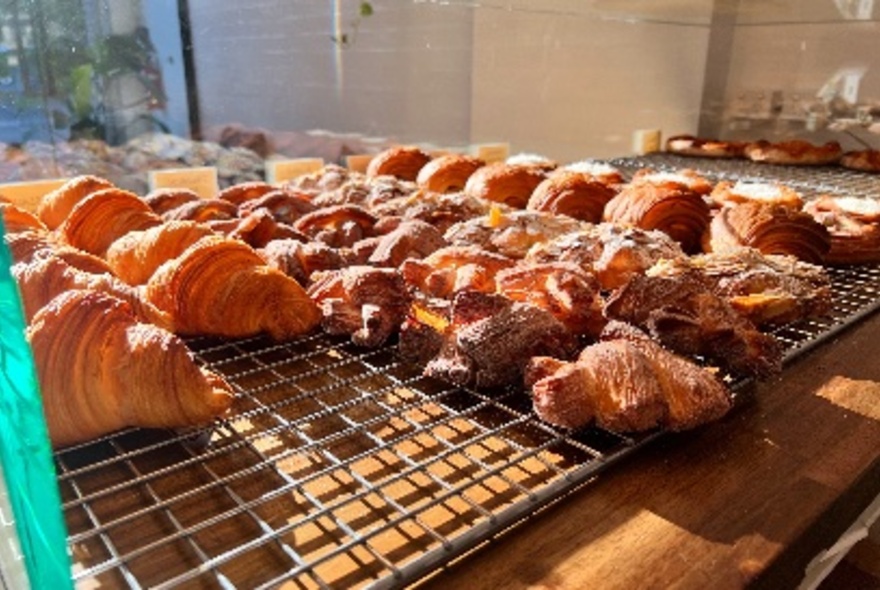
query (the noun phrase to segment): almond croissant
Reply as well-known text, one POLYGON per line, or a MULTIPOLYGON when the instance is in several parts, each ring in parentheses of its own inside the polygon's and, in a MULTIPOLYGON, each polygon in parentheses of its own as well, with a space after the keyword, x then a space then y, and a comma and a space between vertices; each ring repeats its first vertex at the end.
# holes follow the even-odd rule
POLYGON ((321 322, 321 312, 298 283, 278 270, 268 267, 253 248, 239 241, 219 236, 207 236, 189 247, 183 254, 159 267, 145 286, 146 298, 158 308, 171 314, 176 333, 188 335, 210 335, 233 338, 249 336, 265 332, 277 339, 293 338, 308 332, 321 322))
POLYGON ((618 322, 608 324, 601 341, 584 349, 575 362, 563 362, 549 357, 534 357, 526 369, 526 383, 531 386, 535 412, 545 421, 568 428, 577 428, 595 421, 602 427, 615 431, 645 431, 659 426, 674 430, 685 430, 719 418, 729 410, 732 404, 727 390, 713 374, 693 363, 664 349, 634 327, 618 322))
POLYGON ((165 330, 149 324, 139 323, 126 303, 107 294, 92 291, 72 290, 60 295, 37 313, 27 332, 32 349, 42 393, 45 414, 52 444, 57 447, 84 441, 130 426, 165 428, 204 424, 228 411, 233 399, 233 393, 229 385, 218 375, 198 367, 182 340, 165 330))

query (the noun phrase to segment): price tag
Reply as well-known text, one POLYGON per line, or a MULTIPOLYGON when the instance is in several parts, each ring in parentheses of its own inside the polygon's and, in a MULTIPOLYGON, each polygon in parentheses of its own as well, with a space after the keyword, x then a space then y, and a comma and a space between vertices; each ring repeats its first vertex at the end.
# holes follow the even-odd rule
POLYGON ((266 160, 267 176, 267 182, 273 184, 287 181, 320 170, 324 165, 324 160, 320 158, 297 158, 299 159, 276 160, 266 160))
POLYGON ((40 201, 44 195, 62 186, 66 181, 66 179, 53 179, 47 180, 21 182, 5 184, 0 185, 0 196, 4 197, 18 207, 31 212, 35 212, 40 201))
POLYGON ((202 167, 198 168, 167 169, 151 171, 149 175, 150 191, 162 188, 185 188, 193 191, 203 198, 215 198, 219 190, 217 170, 215 167, 202 167))
POLYGON ((351 155, 346 157, 346 167, 351 170, 357 172, 365 173, 370 162, 373 158, 375 154, 363 154, 359 155, 351 155))
POLYGON ((484 161, 488 164, 505 161, 509 157, 510 147, 508 143, 494 143, 490 144, 481 144, 476 146, 476 156, 484 161))

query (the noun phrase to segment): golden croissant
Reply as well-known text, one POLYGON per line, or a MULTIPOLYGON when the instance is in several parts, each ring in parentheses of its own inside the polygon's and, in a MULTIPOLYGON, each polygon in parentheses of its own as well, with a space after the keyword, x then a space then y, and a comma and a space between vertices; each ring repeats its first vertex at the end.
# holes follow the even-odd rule
POLYGON ((745 246, 754 248, 765 254, 778 254, 795 256, 801 260, 814 264, 821 264, 830 248, 831 242, 828 230, 806 213, 779 205, 766 205, 758 203, 746 203, 734 206, 722 208, 712 220, 705 250, 720 253, 733 251, 745 246))
POLYGON ((604 212, 604 220, 649 230, 660 230, 679 242, 686 253, 693 253, 699 251, 701 238, 710 220, 709 207, 698 192, 679 182, 655 182, 642 181, 632 183, 623 188, 620 193, 607 203, 604 212))
POLYGON ((267 266, 254 249, 240 241, 219 236, 207 236, 189 247, 183 254, 159 267, 145 286, 146 298, 158 308, 171 314, 176 333, 188 335, 211 335, 235 338, 266 332, 276 339, 292 338, 311 331, 321 322, 320 310, 297 282, 280 271, 267 266))
POLYGON ((75 205, 57 231, 62 242, 102 257, 110 245, 117 239, 130 231, 146 229, 161 223, 161 218, 154 213, 146 203, 135 194, 121 189, 113 188, 98 191, 89 195, 75 205))
POLYGON ((71 290, 54 299, 37 314, 27 331, 41 387, 45 415, 52 444, 62 446, 84 441, 130 426, 166 428, 205 424, 227 411, 233 400, 233 391, 219 375, 198 367, 182 340, 170 332, 149 324, 139 323, 126 303, 107 294, 91 291, 71 290))
POLYGON ((140 285, 146 283, 158 267, 165 262, 178 256, 198 240, 214 233, 208 226, 192 221, 171 221, 148 229, 129 232, 112 243, 104 256, 115 275, 130 285, 140 285))
POLYGON ((44 306, 61 293, 74 289, 87 289, 106 293, 127 302, 136 316, 142 321, 149 322, 164 328, 171 328, 170 316, 143 299, 138 291, 112 275, 101 270, 100 260, 71 248, 61 248, 57 250, 45 249, 34 252, 29 261, 16 263, 12 266, 11 271, 18 285, 26 318, 30 319, 44 306))
POLYGON ((28 231, 46 232, 48 228, 35 216, 29 212, 9 203, 0 203, 0 219, 2 219, 5 234, 9 234, 28 231))
POLYGON ((536 187, 527 204, 528 209, 567 215, 574 218, 593 223, 601 222, 605 206, 616 194, 616 189, 590 176, 572 171, 559 171, 549 177, 536 187))
POLYGON ((100 190, 113 188, 115 186, 109 181, 99 177, 88 175, 82 175, 71 179, 55 190, 48 193, 43 197, 38 205, 37 214, 40 220, 50 229, 55 229, 60 226, 77 203, 91 194, 100 190))

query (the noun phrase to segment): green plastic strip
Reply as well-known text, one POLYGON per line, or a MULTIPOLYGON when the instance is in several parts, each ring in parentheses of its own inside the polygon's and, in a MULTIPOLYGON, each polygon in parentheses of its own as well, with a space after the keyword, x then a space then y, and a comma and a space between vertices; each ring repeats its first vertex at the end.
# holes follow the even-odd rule
POLYGON ((10 272, 11 256, 3 238, 3 224, 0 218, 0 459, 31 589, 61 589, 72 588, 70 563, 67 551, 66 532, 50 445, 32 355, 25 337, 25 324, 17 288, 10 272))

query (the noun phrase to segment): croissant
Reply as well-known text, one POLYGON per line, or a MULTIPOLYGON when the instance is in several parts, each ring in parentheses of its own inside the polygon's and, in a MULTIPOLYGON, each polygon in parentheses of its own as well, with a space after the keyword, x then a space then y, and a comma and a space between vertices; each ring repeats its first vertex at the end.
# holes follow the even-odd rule
POLYGON ((499 203, 503 203, 515 208, 521 209, 525 208, 535 188, 545 179, 546 175, 544 171, 537 167, 525 165, 515 165, 503 163, 495 163, 481 167, 468 178, 464 191, 467 195, 499 203))
POLYGON ((185 335, 210 335, 233 338, 249 336, 266 332, 276 339, 287 339, 307 333, 321 322, 321 312, 297 282, 279 271, 267 266, 253 248, 239 241, 219 236, 209 236, 199 240, 178 257, 160 266, 150 279, 145 288, 146 298, 158 308, 170 314, 177 333, 185 335))
POLYGON ((117 239, 130 231, 146 229, 161 223, 161 218, 154 213, 146 203, 133 193, 116 188, 96 191, 76 204, 57 231, 62 242, 102 257, 110 245, 117 239))
POLYGON ((373 178, 383 175, 390 175, 404 180, 415 181, 421 169, 431 160, 431 156, 417 147, 397 146, 381 152, 371 159, 366 171, 367 176, 373 178))
POLYGON ((593 274, 574 263, 558 262, 523 264, 498 272, 495 278, 498 292, 515 301, 526 302, 549 311, 574 334, 581 335, 598 336, 605 324, 602 308, 599 282, 593 274))
POLYGON ((273 190, 255 199, 248 200, 238 206, 239 213, 243 216, 250 212, 263 209, 268 210, 276 221, 292 224, 302 216, 317 209, 311 202, 300 193, 293 193, 282 190, 273 190))
POLYGON ((70 249, 44 249, 34 253, 29 262, 20 262, 13 265, 11 271, 18 284, 26 319, 30 319, 44 306, 57 296, 66 291, 76 289, 87 289, 106 293, 126 302, 139 319, 168 329, 171 325, 171 317, 143 299, 138 291, 107 272, 103 271, 90 255, 70 249))
POLYGON ((430 191, 443 193, 463 191, 469 177, 478 169, 486 164, 483 160, 470 156, 458 154, 448 154, 434 159, 422 167, 416 179, 417 184, 422 188, 430 191))
POLYGON ((693 253, 699 251, 701 238, 710 220, 709 208, 702 196, 682 183, 669 181, 670 182, 638 182, 627 185, 605 207, 604 220, 649 230, 660 230, 679 242, 686 253, 693 253))
POLYGON ((139 322, 126 303, 107 294, 91 291, 73 290, 61 294, 37 313, 27 331, 40 383, 45 415, 52 444, 59 447, 85 441, 127 427, 169 428, 205 424, 228 410, 233 400, 233 391, 219 375, 198 367, 182 340, 162 328, 139 322))
POLYGON ((495 277, 500 271, 514 266, 515 261, 508 257, 473 246, 448 246, 439 249, 423 259, 408 259, 399 267, 404 279, 411 288, 422 292, 430 297, 443 298, 450 298, 459 291, 479 291, 492 294, 496 289, 495 277))
POLYGON ((201 200, 200 196, 192 190, 181 188, 161 188, 150 192, 142 198, 152 210, 158 215, 162 215, 166 212, 181 206, 187 203, 201 200))
POLYGON ((268 266, 276 269, 293 278, 302 285, 310 285, 312 274, 318 271, 341 269, 352 263, 348 251, 332 248, 321 242, 304 242, 293 239, 278 239, 267 243, 265 247, 259 249, 258 253, 268 266))
POLYGON ((101 190, 115 187, 110 181, 95 176, 83 175, 71 179, 55 190, 48 193, 41 199, 37 209, 37 214, 40 220, 50 229, 55 229, 59 227, 76 204, 91 194, 101 190))
POLYGON ((540 183, 531 195, 527 205, 528 209, 566 215, 586 222, 597 223, 601 221, 605 205, 617 194, 614 189, 601 182, 581 173, 569 171, 559 171, 540 183))
POLYGON ((242 241, 255 248, 262 248, 272 241, 284 239, 294 239, 302 241, 309 241, 309 237, 295 229, 290 225, 276 221, 269 210, 257 209, 234 221, 230 226, 226 227, 224 222, 209 222, 210 227, 228 236, 242 241))
POLYGON ((2 218, 4 233, 9 234, 27 231, 47 231, 47 227, 35 216, 29 212, 9 203, 0 203, 0 218, 2 218))
POLYGON ((238 206, 247 201, 258 198, 269 192, 276 190, 276 187, 268 183, 260 181, 252 181, 233 185, 220 191, 217 195, 217 199, 228 201, 238 206))
POLYGON ((13 260, 17 263, 30 263, 35 260, 51 256, 58 257, 71 266, 82 271, 94 274, 106 274, 113 277, 113 271, 106 261, 96 256, 69 246, 56 244, 51 239, 51 234, 44 234, 29 231, 5 236, 5 241, 10 250, 13 260))
POLYGON ((526 383, 531 386, 534 411, 545 421, 567 428, 578 428, 595 421, 600 427, 619 432, 646 431, 660 426, 675 431, 690 429, 721 417, 733 406, 727 390, 710 372, 685 359, 667 351, 633 327, 619 322, 611 322, 603 334, 602 341, 584 349, 575 362, 568 363, 545 357, 532 358, 525 372, 526 383))
POLYGON ((130 285, 140 285, 146 283, 158 267, 165 262, 179 255, 198 240, 213 233, 211 229, 201 224, 191 221, 171 221, 148 229, 129 232, 111 244, 105 255, 106 260, 115 275, 130 285))
POLYGON ((765 254, 789 254, 809 263, 821 264, 830 248, 830 236, 828 230, 806 213, 779 205, 766 205, 758 203, 746 203, 735 206, 723 208, 713 218, 705 247, 706 251, 720 253, 729 252, 744 246, 755 248, 765 254))
POLYGON ((309 295, 322 309, 324 330, 330 334, 343 334, 350 335, 353 343, 359 346, 374 347, 382 345, 399 327, 406 317, 409 308, 410 298, 403 280, 399 273, 393 269, 364 266, 350 266, 344 269, 318 272, 308 290, 309 295))
POLYGON ((186 202, 177 207, 164 212, 162 215, 162 220, 190 220, 200 222, 231 219, 238 217, 238 208, 233 204, 225 200, 215 199, 200 199, 197 201, 186 202))
POLYGON ((362 238, 374 236, 373 227, 378 219, 362 207, 355 205, 337 205, 319 209, 301 217, 294 223, 294 228, 316 240, 321 241, 333 247, 349 247, 362 238))
POLYGON ((824 259, 825 263, 837 265, 860 264, 880 262, 880 200, 869 198, 823 196, 805 205, 804 211, 810 214, 830 232, 830 248, 824 259))

